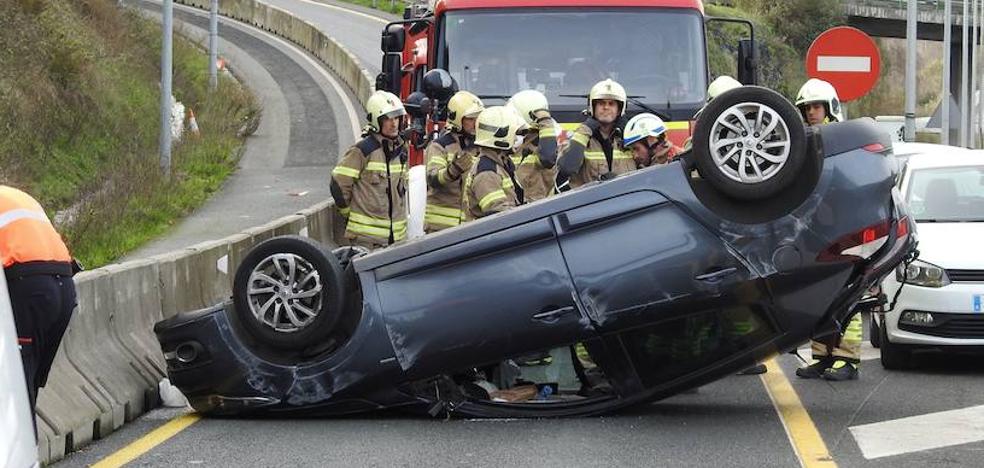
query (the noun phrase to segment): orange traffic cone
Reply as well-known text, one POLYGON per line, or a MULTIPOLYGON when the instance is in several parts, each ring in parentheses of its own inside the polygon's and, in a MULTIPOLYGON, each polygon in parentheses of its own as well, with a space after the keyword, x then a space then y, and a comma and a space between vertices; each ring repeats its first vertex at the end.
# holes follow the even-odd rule
POLYGON ((195 135, 199 135, 200 132, 198 124, 192 109, 188 108, 189 118, 189 130, 195 135))

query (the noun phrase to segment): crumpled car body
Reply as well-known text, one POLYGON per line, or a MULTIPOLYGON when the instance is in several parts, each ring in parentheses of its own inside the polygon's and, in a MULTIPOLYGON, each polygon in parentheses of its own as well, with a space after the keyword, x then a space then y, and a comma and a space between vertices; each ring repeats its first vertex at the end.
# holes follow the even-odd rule
POLYGON ((805 169, 804 181, 771 200, 752 203, 729 200, 701 184, 686 156, 665 166, 646 169, 357 258, 351 263, 361 291, 361 316, 350 337, 331 353, 298 361, 256 351, 229 318, 230 303, 168 319, 156 327, 171 378, 198 411, 213 414, 270 414, 337 415, 392 408, 434 415, 454 414, 475 417, 542 417, 598 414, 662 398, 727 376, 843 326, 861 295, 915 251, 916 236, 894 183, 896 174, 888 157, 891 141, 869 121, 852 121, 809 132, 809 150, 822 152, 821 164, 805 169), (455 383, 455 374, 538 351, 577 346, 582 346, 610 384, 610 391, 593 396, 552 401, 496 401, 470 396, 455 383))

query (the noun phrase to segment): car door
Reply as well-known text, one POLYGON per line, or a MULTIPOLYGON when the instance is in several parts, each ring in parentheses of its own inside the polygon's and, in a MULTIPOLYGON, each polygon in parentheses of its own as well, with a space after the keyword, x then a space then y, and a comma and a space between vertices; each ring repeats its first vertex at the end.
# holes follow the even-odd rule
POLYGON ((383 267, 376 272, 379 297, 387 330, 401 367, 414 376, 447 373, 493 363, 528 352, 567 345, 592 336, 592 326, 575 305, 574 290, 549 217, 496 231, 419 256, 391 267, 383 267))
POLYGON ((654 191, 639 191, 604 200, 557 215, 558 239, 576 288, 579 303, 602 337, 594 341, 592 354, 601 354, 608 374, 616 376, 625 392, 641 386, 651 387, 760 344, 773 335, 774 328, 766 312, 767 294, 740 259, 723 241, 677 206, 654 191))

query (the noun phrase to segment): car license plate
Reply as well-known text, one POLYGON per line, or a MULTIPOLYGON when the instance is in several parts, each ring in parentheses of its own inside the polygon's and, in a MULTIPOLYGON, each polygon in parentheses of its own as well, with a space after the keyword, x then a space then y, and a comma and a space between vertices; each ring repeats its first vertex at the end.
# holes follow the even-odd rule
POLYGON ((982 302, 984 302, 984 295, 973 295, 973 299, 972 303, 974 312, 982 312, 982 302))

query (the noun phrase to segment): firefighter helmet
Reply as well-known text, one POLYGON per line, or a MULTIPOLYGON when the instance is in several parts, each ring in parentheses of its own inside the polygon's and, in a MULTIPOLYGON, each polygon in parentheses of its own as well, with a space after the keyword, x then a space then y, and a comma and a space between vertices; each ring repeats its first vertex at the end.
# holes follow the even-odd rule
POLYGON ((797 95, 796 105, 803 113, 804 106, 809 104, 818 103, 822 103, 825 107, 828 118, 832 121, 843 122, 843 117, 841 105, 835 89, 830 83, 816 78, 812 78, 805 83, 800 89, 797 95))
POLYGON ((659 137, 665 135, 667 129, 665 124, 662 119, 655 115, 648 113, 641 113, 630 119, 626 125, 623 138, 623 146, 627 147, 650 136, 659 137))
POLYGON ((593 104, 595 100, 604 99, 614 100, 620 103, 620 115, 624 115, 626 108, 627 95, 624 88, 618 83, 610 79, 606 79, 597 83, 591 88, 588 99, 588 115, 593 115, 593 104))
POLYGON ((707 90, 707 100, 708 102, 727 91, 743 86, 740 82, 730 76, 722 75, 711 82, 707 90))
POLYGON ((535 114, 539 111, 549 111, 548 99, 540 92, 536 90, 525 90, 517 93, 510 98, 507 104, 517 111, 526 124, 532 126, 536 120, 535 114))
POLYGON ((375 91, 369 98, 366 103, 367 116, 369 129, 375 133, 380 132, 381 122, 381 118, 392 118, 406 115, 406 111, 400 99, 395 95, 386 91, 375 91))
POLYGON ((484 109, 477 118, 475 145, 500 150, 511 150, 515 145, 521 120, 515 111, 505 106, 494 106, 484 109))
POLYGON ((467 91, 459 91, 452 96, 447 105, 448 109, 448 125, 451 130, 460 132, 463 128, 462 121, 465 118, 477 118, 480 112, 485 108, 481 100, 475 95, 467 91))

